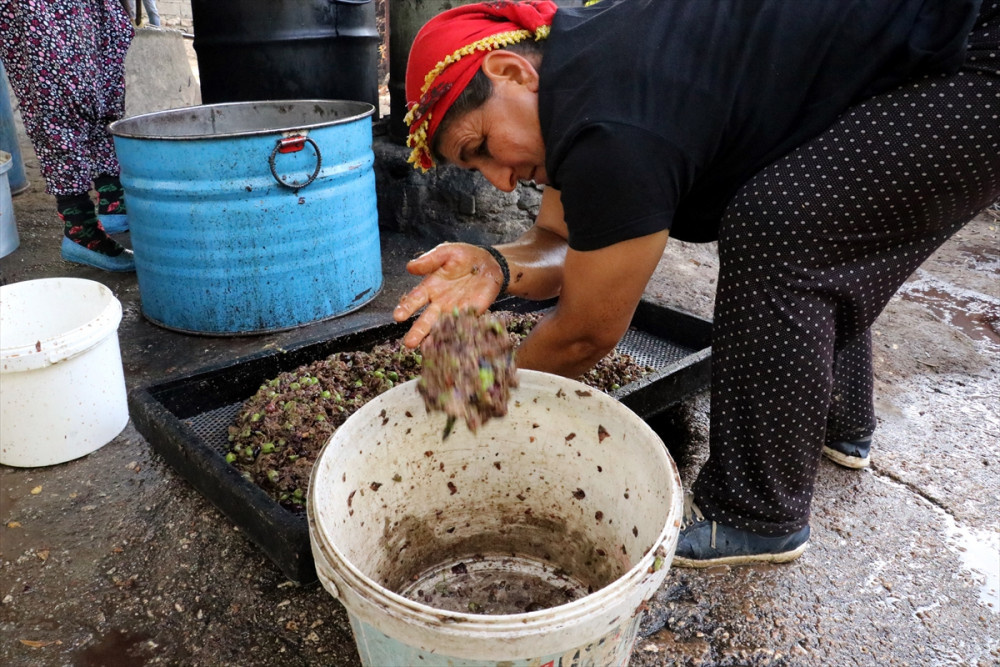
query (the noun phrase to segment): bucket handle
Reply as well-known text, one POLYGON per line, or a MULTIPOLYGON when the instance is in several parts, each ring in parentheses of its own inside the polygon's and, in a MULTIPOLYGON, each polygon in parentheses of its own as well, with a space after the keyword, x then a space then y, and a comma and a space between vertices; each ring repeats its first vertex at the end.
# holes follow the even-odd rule
POLYGON ((277 140, 276 144, 269 157, 268 162, 273 178, 281 185, 290 189, 296 190, 307 186, 314 182, 320 172, 322 164, 322 157, 318 145, 309 137, 302 135, 297 135, 277 140), (307 142, 312 146, 316 155, 316 168, 304 183, 289 183, 282 179, 277 172, 275 164, 275 159, 278 153, 299 152, 307 142))

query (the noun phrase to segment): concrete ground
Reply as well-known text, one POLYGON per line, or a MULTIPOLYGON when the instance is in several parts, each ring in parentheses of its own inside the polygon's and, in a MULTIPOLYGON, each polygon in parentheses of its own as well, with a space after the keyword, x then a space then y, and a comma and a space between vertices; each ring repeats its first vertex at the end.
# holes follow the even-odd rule
MULTIPOLYGON (((986 212, 948 243, 905 286, 874 327, 880 424, 870 470, 851 471, 823 462, 813 509, 811 548, 792 565, 671 571, 649 608, 630 665, 994 665, 1000 663, 1000 414, 1000 333, 1000 258, 997 213, 986 212)), ((359 663, 344 609, 319 586, 291 584, 244 534, 162 461, 130 423, 112 442, 82 459, 46 468, 0 468, 0 658, 3 665, 354 665, 359 663)), ((58 248, 61 232, 52 197, 46 196, 34 154, 22 133, 21 144, 32 188, 12 200, 22 245, 0 261, 0 283, 67 275, 103 282, 125 307, 119 333, 126 384, 131 390, 262 350, 328 337, 386 319, 399 294, 414 282, 403 270, 404 261, 432 241, 383 234, 384 289, 374 301, 351 315, 283 333, 237 338, 203 337, 170 332, 143 319, 136 276, 108 274, 60 260, 58 248)), ((710 316, 717 261, 713 247, 671 243, 645 296, 651 300, 710 316)), ((706 454, 708 397, 700 393, 665 415, 656 425, 689 484, 706 454)), ((87 387, 60 387, 59 391, 88 391, 87 387)))

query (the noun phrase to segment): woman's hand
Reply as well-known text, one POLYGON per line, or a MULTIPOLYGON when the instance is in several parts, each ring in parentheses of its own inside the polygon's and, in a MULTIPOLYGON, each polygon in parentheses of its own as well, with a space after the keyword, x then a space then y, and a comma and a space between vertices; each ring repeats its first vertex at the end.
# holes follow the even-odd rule
POLYGON ((459 243, 443 243, 408 263, 406 268, 410 273, 425 277, 417 286, 402 297, 393 313, 394 320, 401 322, 407 319, 424 307, 424 310, 403 338, 403 344, 411 348, 417 347, 428 334, 442 312, 446 312, 456 307, 463 309, 471 307, 480 314, 486 311, 497 297, 502 284, 503 274, 497 262, 487 250, 474 245, 459 243))

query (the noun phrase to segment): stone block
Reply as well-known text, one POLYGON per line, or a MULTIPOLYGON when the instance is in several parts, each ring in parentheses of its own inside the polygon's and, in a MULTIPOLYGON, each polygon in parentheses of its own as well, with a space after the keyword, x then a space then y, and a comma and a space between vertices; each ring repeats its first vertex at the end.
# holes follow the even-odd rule
POLYGON ((380 225, 389 230, 436 242, 457 241, 479 244, 492 244, 513 240, 532 225, 537 214, 541 198, 541 188, 531 185, 520 185, 510 194, 498 190, 479 174, 445 165, 423 174, 405 161, 411 150, 384 135, 376 136, 374 142, 376 186, 380 225))
POLYGON ((170 109, 196 105, 201 103, 200 85, 192 70, 181 31, 152 27, 138 28, 126 58, 126 117, 170 109))

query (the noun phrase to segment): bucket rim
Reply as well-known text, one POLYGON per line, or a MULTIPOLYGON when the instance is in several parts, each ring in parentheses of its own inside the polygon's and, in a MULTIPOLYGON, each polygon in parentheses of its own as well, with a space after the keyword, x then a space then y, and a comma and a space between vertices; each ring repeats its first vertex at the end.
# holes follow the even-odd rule
POLYGON ((284 132, 316 129, 354 122, 372 116, 375 111, 374 105, 363 101, 331 99, 287 99, 283 100, 262 100, 218 103, 206 105, 195 105, 151 112, 117 120, 108 125, 108 132, 116 137, 132 139, 178 141, 205 140, 215 140, 234 137, 266 136, 284 132), (151 133, 141 133, 137 131, 144 123, 157 118, 189 114, 194 110, 201 112, 225 109, 237 109, 241 107, 291 105, 308 105, 310 104, 354 106, 357 110, 351 115, 334 119, 302 124, 291 123, 281 126, 224 133, 202 134, 167 135, 151 133))
POLYGON ((121 303, 107 286, 99 282, 87 279, 67 277, 52 277, 18 282, 0 286, 0 294, 21 285, 47 283, 76 283, 89 289, 96 285, 100 294, 106 300, 99 313, 83 324, 32 343, 0 348, 0 374, 38 370, 68 360, 90 350, 117 330, 123 315, 121 303))
MULTIPOLYGON (((670 495, 677 500, 669 505, 661 530, 646 551, 631 568, 603 587, 577 600, 535 611, 500 615, 489 615, 447 611, 409 599, 383 586, 360 570, 341 550, 328 539, 316 514, 315 494, 318 490, 316 479, 321 468, 319 464, 330 443, 337 437, 335 431, 317 458, 310 481, 307 509, 311 538, 325 555, 334 557, 337 561, 338 597, 344 602, 341 581, 352 594, 381 609, 405 614, 408 622, 414 622, 437 631, 497 639, 504 637, 520 637, 524 632, 551 628, 555 613, 564 627, 576 623, 584 623, 614 600, 626 595, 649 575, 662 581, 668 571, 677 540, 683 507, 683 492, 678 468, 664 445, 656 450, 654 456, 664 462, 668 474, 670 495), (656 558, 664 559, 656 568, 656 558)), ((578 381, 549 373, 519 368, 519 376, 563 383, 567 392, 576 389, 602 394, 615 403, 611 406, 637 419, 637 427, 648 432, 657 442, 663 442, 652 428, 627 407, 608 395, 578 381)), ((359 408, 354 415, 374 410, 386 394, 405 388, 414 391, 418 380, 411 380, 396 386, 359 408)), ((359 610, 348 607, 353 614, 359 610)))

